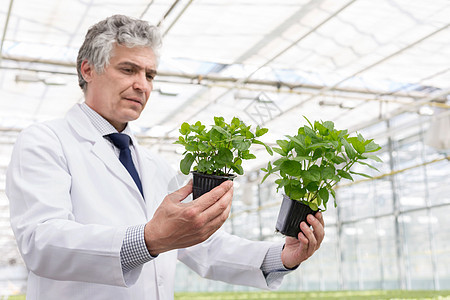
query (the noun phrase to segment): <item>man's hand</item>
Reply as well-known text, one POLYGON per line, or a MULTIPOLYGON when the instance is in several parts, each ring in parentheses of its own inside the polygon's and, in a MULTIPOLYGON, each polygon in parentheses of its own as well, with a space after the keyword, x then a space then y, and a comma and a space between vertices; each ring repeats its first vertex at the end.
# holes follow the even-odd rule
POLYGON ((153 218, 146 224, 144 231, 145 242, 152 257, 170 250, 188 247, 204 241, 220 228, 229 216, 233 194, 233 181, 227 181, 193 201, 188 203, 181 203, 192 191, 192 182, 181 188, 173 193, 166 196, 154 214, 153 218))
POLYGON ((314 216, 311 214, 307 216, 308 223, 312 225, 313 229, 311 229, 304 221, 300 225, 301 231, 298 235, 298 239, 291 237, 286 237, 285 246, 282 252, 281 257, 282 263, 286 268, 291 269, 297 266, 302 262, 309 258, 319 247, 324 237, 324 224, 323 217, 321 212, 317 212, 314 216))

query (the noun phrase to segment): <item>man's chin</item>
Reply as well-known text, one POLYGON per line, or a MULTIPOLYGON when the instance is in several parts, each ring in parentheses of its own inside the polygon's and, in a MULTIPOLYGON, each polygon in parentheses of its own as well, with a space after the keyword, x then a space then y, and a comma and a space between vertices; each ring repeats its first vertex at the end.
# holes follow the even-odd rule
POLYGON ((127 115, 124 120, 127 120, 124 122, 128 122, 126 123, 137 120, 140 116, 141 114, 141 110, 137 111, 135 110, 130 110, 127 114, 127 115))

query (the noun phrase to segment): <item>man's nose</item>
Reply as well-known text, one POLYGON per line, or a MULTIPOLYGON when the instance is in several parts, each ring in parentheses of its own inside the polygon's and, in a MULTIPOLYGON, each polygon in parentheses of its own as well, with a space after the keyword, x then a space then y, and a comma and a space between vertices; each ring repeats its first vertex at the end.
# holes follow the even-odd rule
POLYGON ((144 73, 139 73, 135 76, 134 80, 133 87, 135 90, 138 90, 144 93, 147 93, 151 91, 151 83, 147 78, 147 76, 144 71, 144 73))

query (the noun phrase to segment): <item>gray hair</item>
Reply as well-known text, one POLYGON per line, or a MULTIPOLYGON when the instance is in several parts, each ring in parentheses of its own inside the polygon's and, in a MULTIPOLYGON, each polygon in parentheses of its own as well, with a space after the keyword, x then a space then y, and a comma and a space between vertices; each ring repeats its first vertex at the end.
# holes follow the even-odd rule
POLYGON ((99 22, 91 27, 86 34, 84 42, 79 50, 77 60, 77 69, 79 85, 85 94, 87 89, 87 83, 84 79, 81 73, 81 63, 86 60, 89 64, 93 65, 97 73, 102 73, 109 62, 115 43, 131 48, 138 46, 151 48, 159 61, 159 53, 158 51, 161 46, 161 35, 158 28, 145 21, 135 19, 122 15, 114 15, 99 22))

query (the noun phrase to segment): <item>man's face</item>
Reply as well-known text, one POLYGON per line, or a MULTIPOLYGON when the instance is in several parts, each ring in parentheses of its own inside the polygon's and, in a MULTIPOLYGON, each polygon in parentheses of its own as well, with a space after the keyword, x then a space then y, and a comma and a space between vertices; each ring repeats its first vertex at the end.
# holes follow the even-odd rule
POLYGON ((117 44, 112 51, 112 55, 109 63, 106 67, 103 73, 97 73, 92 66, 85 62, 83 63, 81 68, 83 76, 88 84, 87 91, 85 97, 86 104, 111 123, 118 131, 122 131, 125 127, 127 122, 138 119, 147 102, 153 87, 153 79, 156 74, 156 57, 152 49, 141 47, 128 48, 117 44))

